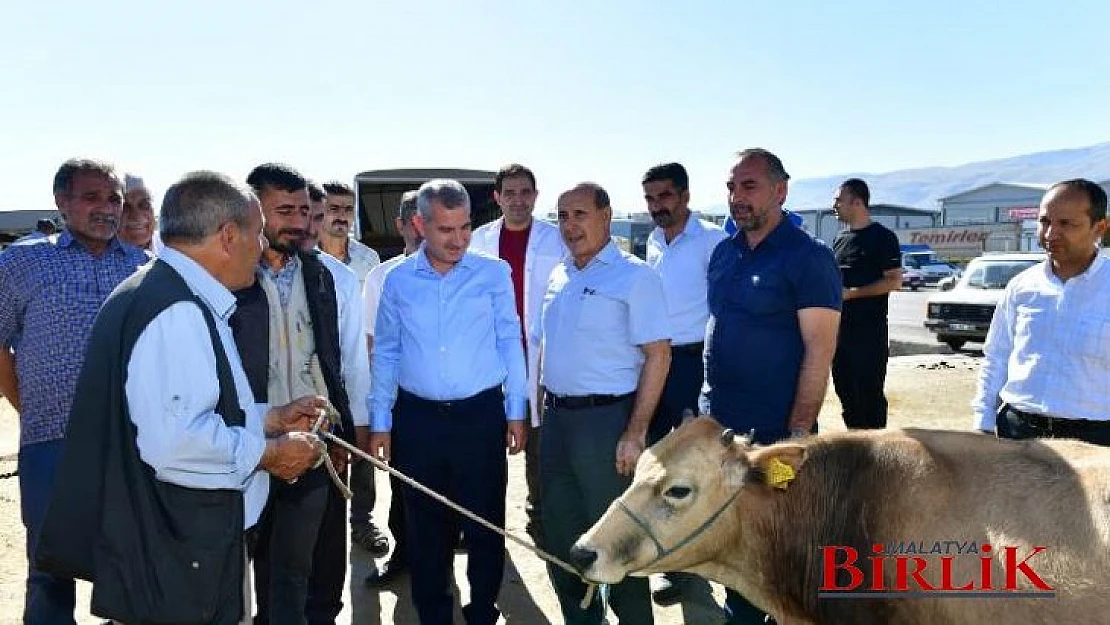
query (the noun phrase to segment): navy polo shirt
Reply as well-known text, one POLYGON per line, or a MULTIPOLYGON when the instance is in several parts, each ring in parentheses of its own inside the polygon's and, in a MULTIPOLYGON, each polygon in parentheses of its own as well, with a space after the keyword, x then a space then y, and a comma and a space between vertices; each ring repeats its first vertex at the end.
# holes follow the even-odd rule
POLYGON ((718 244, 713 253, 707 270, 709 317, 706 338, 706 379, 702 410, 706 410, 723 424, 743 434, 755 429, 757 442, 769 443, 789 436, 787 421, 793 406, 804 349, 797 312, 802 309, 815 307, 840 310, 842 303, 841 277, 832 250, 785 218, 755 249, 750 248, 742 232, 718 244))

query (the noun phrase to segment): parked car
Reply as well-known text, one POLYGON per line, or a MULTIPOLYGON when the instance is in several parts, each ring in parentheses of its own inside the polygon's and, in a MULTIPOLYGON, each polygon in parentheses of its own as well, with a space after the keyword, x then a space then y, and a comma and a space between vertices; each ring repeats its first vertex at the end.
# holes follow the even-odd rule
POLYGON ((924 273, 916 269, 908 269, 904 268, 902 272, 902 287, 915 291, 925 285, 925 278, 924 273))
POLYGON ((926 328, 935 333, 938 341, 946 344, 954 350, 959 350, 969 341, 981 342, 985 340, 997 303, 1009 281, 1023 271, 1043 261, 1046 256, 1042 253, 989 253, 972 260, 951 290, 934 294, 927 301, 926 328))

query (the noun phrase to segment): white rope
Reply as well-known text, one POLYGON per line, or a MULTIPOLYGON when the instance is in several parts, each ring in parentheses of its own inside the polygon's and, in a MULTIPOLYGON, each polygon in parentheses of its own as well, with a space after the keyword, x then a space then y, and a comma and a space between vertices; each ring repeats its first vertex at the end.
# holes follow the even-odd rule
POLYGON ((580 605, 580 609, 585 609, 592 603, 597 584, 586 579, 573 567, 559 558, 491 523, 469 510, 390 466, 386 463, 359 449, 328 431, 319 431, 318 435, 325 439, 344 448, 353 454, 368 461, 376 467, 389 473, 410 486, 486 528, 514 542, 544 560, 561 568, 572 575, 582 580, 587 586, 587 591, 580 605))

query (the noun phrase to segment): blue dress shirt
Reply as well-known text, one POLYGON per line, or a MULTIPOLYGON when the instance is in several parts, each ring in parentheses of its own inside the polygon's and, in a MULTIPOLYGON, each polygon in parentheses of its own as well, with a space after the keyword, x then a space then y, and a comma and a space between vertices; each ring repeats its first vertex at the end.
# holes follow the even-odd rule
POLYGON ((392 410, 399 387, 422 398, 435 401, 462 400, 494 386, 503 386, 506 399, 506 415, 509 420, 523 420, 525 416, 527 378, 520 328, 509 264, 502 260, 473 252, 466 252, 458 263, 444 275, 433 269, 423 247, 402 261, 386 276, 375 324, 370 407, 372 432, 389 432, 392 426, 392 410))

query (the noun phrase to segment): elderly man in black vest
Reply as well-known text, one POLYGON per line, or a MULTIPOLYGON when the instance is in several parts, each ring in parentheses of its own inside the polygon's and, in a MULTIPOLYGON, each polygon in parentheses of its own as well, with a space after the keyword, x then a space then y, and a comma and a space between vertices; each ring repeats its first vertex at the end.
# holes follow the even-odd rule
POLYGON ((270 473, 284 481, 298 477, 320 457, 316 437, 305 432, 326 404, 324 397, 308 395, 271 410, 256 403, 235 348, 228 320, 236 306, 232 291, 254 282, 254 268, 265 243, 259 239, 263 221, 256 197, 221 174, 200 172, 187 175, 165 193, 160 234, 167 246, 160 257, 123 282, 106 301, 96 319, 77 387, 57 484, 35 554, 37 565, 47 571, 93 581, 92 613, 124 623, 167 622, 224 624, 249 622, 244 547, 266 501, 270 473))
MULTIPOLYGON (((277 404, 306 392, 326 396, 341 416, 336 432, 351 443, 368 442, 369 365, 364 337, 362 309, 357 297, 336 295, 342 283, 316 255, 299 249, 309 225, 310 205, 307 179, 290 166, 270 163, 255 167, 246 180, 258 197, 266 222, 263 233, 268 243, 256 271, 256 284, 237 293, 238 309, 230 324, 255 396, 277 404)), ((342 593, 346 571, 346 506, 329 505, 331 484, 325 467, 317 467, 293 484, 274 479, 267 511, 260 526, 260 537, 255 566, 258 607, 255 624, 332 624, 342 608, 342 593)))

